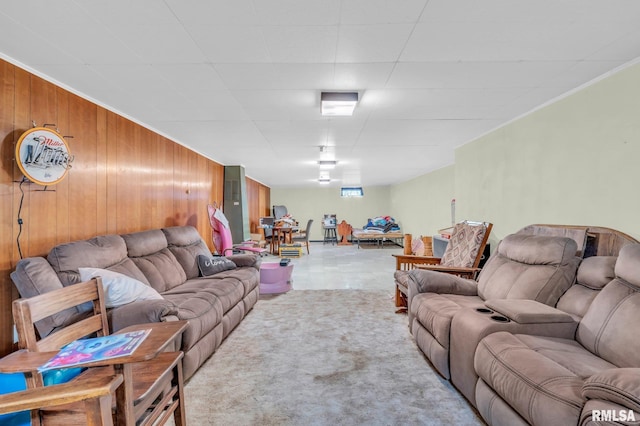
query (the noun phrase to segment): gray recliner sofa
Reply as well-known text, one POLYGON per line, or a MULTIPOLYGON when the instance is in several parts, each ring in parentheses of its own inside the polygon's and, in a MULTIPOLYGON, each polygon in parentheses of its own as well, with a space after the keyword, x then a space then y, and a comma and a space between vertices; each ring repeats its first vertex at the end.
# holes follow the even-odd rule
POLYGON ((529 299, 554 307, 560 296, 573 284, 580 259, 576 257, 577 245, 573 239, 563 237, 513 234, 503 239, 480 273, 476 281, 438 272, 416 269, 409 272, 408 305, 409 326, 419 348, 433 364, 437 371, 447 379, 451 378, 450 367, 450 343, 452 324, 460 311, 484 308, 486 299, 529 299))
MULTIPOLYGON (((558 318, 566 315, 579 320, 573 330, 561 327, 549 327, 543 335, 528 330, 524 333, 503 331, 490 334, 479 342, 475 354, 474 367, 479 377, 475 391, 476 405, 483 418, 490 424, 578 425, 597 424, 638 424, 640 420, 640 340, 637 333, 640 322, 640 244, 631 244, 622 248, 615 263, 614 278, 601 289, 572 287, 570 297, 557 306, 570 312, 548 308, 546 314, 558 318)), ((587 258, 579 281, 585 282, 585 275, 595 267, 601 269, 608 261, 600 261, 599 265, 587 258)), ((513 312, 504 315, 515 322, 526 313, 527 309, 502 307, 513 312)), ((532 305, 527 311, 536 312, 538 307, 532 305)), ((586 285, 600 284, 588 279, 586 285)))
MULTIPOLYGON (((112 308, 109 312, 110 325, 113 333, 132 324, 177 320, 188 320, 189 326, 183 334, 180 350, 184 351, 183 368, 185 378, 189 378, 215 351, 229 334, 241 321, 257 302, 259 295, 259 274, 260 258, 254 255, 236 255, 228 257, 237 267, 205 277, 201 276, 197 260, 199 254, 210 257, 211 253, 196 229, 190 226, 156 229, 122 235, 105 235, 86 240, 61 244, 51 249, 46 259, 42 257, 33 257, 20 260, 11 276, 21 296, 30 297, 80 282, 79 268, 90 267, 104 269, 125 275, 155 289, 161 296, 152 300, 139 300, 112 308)), ((73 308, 55 316, 37 322, 38 332, 44 336, 69 322, 71 318, 82 314, 79 309, 73 308)))

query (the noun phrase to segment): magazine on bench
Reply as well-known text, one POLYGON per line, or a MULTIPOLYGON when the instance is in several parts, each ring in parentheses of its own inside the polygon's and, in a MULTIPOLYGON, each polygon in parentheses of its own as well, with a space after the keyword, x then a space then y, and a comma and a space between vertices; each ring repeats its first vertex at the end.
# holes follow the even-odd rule
POLYGON ((145 329, 119 334, 114 334, 100 337, 76 340, 63 347, 57 354, 46 363, 37 369, 43 371, 81 365, 86 363, 125 356, 132 354, 150 333, 152 329, 145 329))

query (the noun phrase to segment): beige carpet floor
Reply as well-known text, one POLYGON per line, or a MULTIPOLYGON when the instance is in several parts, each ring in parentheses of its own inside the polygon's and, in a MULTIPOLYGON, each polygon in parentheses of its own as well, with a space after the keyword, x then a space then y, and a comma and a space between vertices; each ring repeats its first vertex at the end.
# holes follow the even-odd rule
POLYGON ((295 290, 279 296, 263 296, 245 319, 185 386, 188 425, 472 425, 483 424, 468 404, 447 381, 437 375, 416 347, 408 331, 406 315, 396 315, 387 291, 355 290, 295 290))

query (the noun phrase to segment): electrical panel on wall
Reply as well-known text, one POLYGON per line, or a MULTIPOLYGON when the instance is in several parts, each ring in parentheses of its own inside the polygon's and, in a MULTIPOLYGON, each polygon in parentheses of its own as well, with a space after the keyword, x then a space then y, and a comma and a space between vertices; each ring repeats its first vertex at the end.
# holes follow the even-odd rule
POLYGON ((223 211, 228 220, 234 244, 240 243, 250 238, 249 216, 248 210, 247 193, 244 167, 240 166, 224 166, 224 194, 223 211))

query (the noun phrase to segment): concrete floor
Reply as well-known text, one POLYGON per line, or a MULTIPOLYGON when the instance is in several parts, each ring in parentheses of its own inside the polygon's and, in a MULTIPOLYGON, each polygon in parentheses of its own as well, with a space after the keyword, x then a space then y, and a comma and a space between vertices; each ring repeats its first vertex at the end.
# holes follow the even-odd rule
MULTIPOLYGON (((303 257, 290 259, 294 265, 293 276, 293 289, 303 290, 350 289, 387 290, 391 299, 394 295, 393 274, 395 270, 395 259, 391 254, 401 254, 404 249, 387 241, 383 248, 371 244, 363 244, 360 249, 355 245, 344 246, 319 242, 311 242, 309 256, 303 246, 303 257)), ((269 255, 263 258, 263 262, 279 262, 279 258, 273 255, 269 255)))

